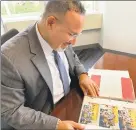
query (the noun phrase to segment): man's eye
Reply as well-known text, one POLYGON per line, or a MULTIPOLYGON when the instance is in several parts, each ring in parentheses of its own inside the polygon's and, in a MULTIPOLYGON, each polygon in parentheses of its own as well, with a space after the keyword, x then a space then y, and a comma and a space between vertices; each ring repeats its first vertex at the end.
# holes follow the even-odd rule
POLYGON ((69 33, 70 36, 73 36, 73 34, 69 33))

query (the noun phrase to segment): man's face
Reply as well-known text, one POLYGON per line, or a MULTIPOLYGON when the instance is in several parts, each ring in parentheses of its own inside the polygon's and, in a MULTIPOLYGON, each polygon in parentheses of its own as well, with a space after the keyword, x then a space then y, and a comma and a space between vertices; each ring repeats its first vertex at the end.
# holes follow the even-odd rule
POLYGON ((77 36, 80 34, 81 34, 83 26, 84 20, 84 16, 73 11, 68 11, 65 15, 63 19, 60 20, 59 18, 55 17, 55 21, 52 25, 51 30, 50 28, 49 35, 50 39, 52 48, 55 50, 66 49, 68 45, 72 44, 73 45, 75 44, 77 36))

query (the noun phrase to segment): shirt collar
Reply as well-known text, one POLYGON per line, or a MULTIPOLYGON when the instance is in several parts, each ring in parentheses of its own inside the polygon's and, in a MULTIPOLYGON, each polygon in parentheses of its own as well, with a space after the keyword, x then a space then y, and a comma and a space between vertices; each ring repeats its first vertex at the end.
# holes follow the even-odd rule
POLYGON ((36 32, 41 45, 44 52, 46 56, 51 55, 52 55, 52 53, 53 49, 51 47, 43 38, 38 30, 38 27, 36 23, 36 32))

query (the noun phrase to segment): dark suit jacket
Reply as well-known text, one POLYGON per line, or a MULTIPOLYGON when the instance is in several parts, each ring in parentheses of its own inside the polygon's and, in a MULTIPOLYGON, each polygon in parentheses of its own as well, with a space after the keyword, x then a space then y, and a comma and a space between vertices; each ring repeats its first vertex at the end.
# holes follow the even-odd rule
MULTIPOLYGON (((52 81, 51 74, 46 58, 42 49, 36 33, 35 24, 34 24, 8 41, 2 45, 1 50, 1 61, 2 65, 1 70, 1 87, 2 93, 1 100, 1 104, 2 112, 1 110, 2 122, 2 127, 10 126, 16 129, 55 129, 58 119, 49 115, 48 114, 53 107, 53 101, 52 97, 53 91, 53 85, 52 81)), ((85 71, 84 67, 80 62, 77 56, 70 45, 65 52, 70 68, 69 72, 70 72, 71 77, 78 76, 85 71)))

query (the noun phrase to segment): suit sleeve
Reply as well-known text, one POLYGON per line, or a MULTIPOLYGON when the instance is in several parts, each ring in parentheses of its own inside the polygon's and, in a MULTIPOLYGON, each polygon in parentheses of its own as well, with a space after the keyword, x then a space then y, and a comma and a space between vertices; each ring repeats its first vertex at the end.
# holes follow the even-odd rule
POLYGON ((17 70, 16 70, 14 66, 10 61, 5 55, 1 54, 1 96, 1 117, 7 124, 16 129, 55 129, 58 120, 59 119, 52 116, 46 114, 39 111, 34 111, 36 110, 24 106, 25 100, 25 86, 23 81, 17 70))
POLYGON ((74 60, 73 58, 74 64, 74 71, 75 75, 79 77, 81 75, 79 74, 86 73, 87 73, 87 72, 84 67, 82 63, 81 65, 81 63, 77 55, 77 53, 76 55, 71 45, 70 48, 70 49, 72 53, 74 60))

